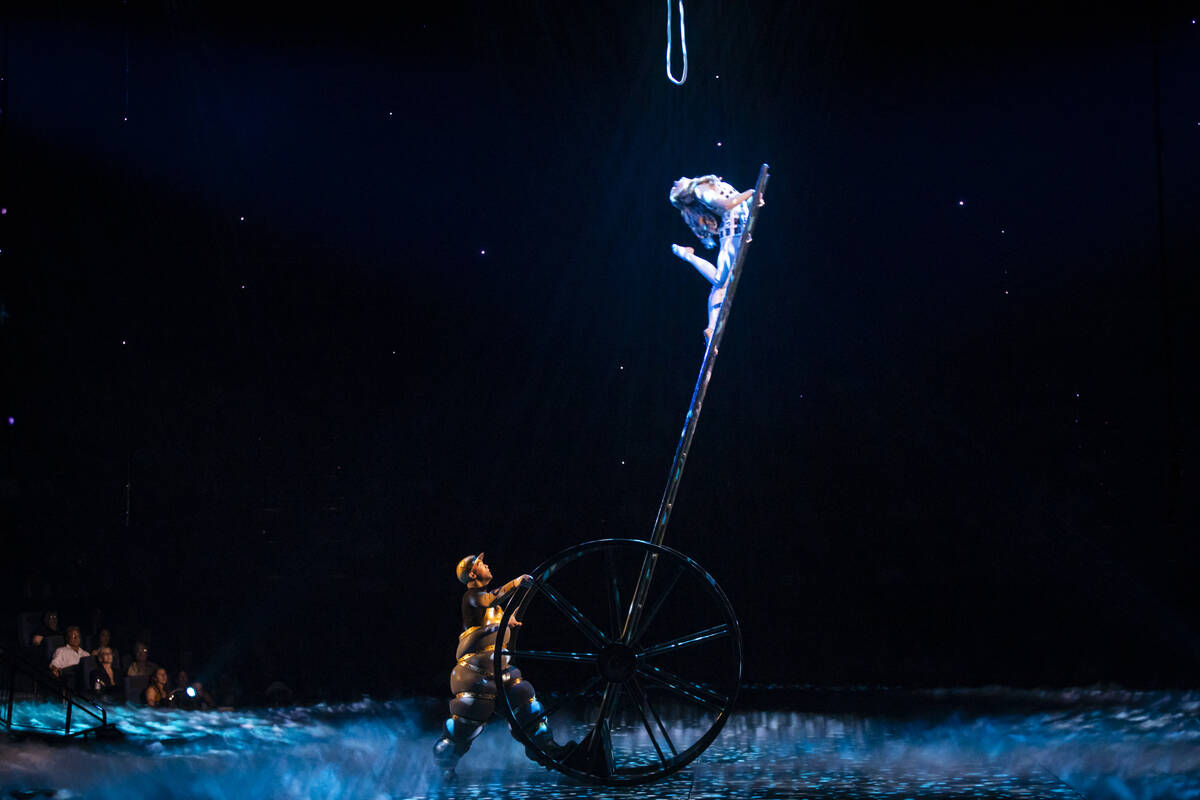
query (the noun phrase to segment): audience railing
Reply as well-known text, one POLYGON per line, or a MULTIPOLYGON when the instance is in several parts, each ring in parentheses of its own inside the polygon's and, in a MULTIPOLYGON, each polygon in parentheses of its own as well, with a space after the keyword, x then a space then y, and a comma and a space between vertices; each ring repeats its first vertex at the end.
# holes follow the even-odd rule
MULTIPOLYGON (((90 735, 101 737, 121 736, 119 731, 107 721, 106 709, 85 699, 42 666, 31 663, 9 649, 0 647, 0 709, 0 724, 7 730, 39 733, 68 738, 86 738, 90 735), (45 695, 59 702, 64 713, 60 724, 55 713, 55 724, 47 724, 45 714, 38 714, 30 720, 22 720, 14 715, 18 690, 17 681, 20 676, 31 689, 43 688, 49 690, 45 695)), ((32 690, 29 694, 31 701, 37 692, 32 690)))

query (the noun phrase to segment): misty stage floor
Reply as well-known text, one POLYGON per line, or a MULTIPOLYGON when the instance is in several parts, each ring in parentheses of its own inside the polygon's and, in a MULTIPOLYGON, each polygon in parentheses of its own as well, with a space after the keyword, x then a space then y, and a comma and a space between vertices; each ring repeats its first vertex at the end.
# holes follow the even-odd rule
MULTIPOLYGON (((0 797, 51 796, 62 798, 364 798, 372 800, 403 798, 658 798, 1176 798, 1200 797, 1200 694, 1192 692, 1133 692, 1109 689, 1039 691, 974 689, 926 691, 864 690, 753 691, 713 745, 682 773, 648 786, 619 789, 580 785, 529 762, 501 724, 491 725, 459 765, 457 779, 444 782, 429 756, 445 701, 429 698, 222 712, 159 712, 118 707, 109 715, 128 736, 123 743, 57 744, 11 739, 0 744, 0 797)), ((31 705, 17 711, 43 722, 53 720, 53 705, 31 705)))

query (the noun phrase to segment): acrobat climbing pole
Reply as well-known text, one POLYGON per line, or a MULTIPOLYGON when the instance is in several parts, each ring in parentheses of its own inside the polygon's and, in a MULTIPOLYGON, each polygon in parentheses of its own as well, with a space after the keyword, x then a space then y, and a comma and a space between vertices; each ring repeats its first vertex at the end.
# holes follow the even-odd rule
MULTIPOLYGON (((698 375, 685 421, 649 541, 655 545, 662 545, 683 471, 698 422, 703 403, 741 274, 741 269, 750 245, 756 220, 769 176, 768 165, 764 163, 760 169, 747 221, 744 228, 724 299, 698 375)), ((656 560, 652 555, 647 560, 633 597, 622 638, 626 638, 637 628, 656 560)))

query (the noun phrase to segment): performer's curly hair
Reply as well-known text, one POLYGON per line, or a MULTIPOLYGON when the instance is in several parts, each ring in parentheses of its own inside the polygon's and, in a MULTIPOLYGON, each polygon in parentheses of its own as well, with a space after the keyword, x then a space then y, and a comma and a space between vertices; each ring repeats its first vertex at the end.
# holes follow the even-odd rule
POLYGON ((673 187, 669 194, 669 200, 674 207, 678 208, 685 223, 701 241, 709 249, 716 247, 714 236, 719 230, 722 219, 706 206, 699 202, 695 195, 695 188, 702 183, 721 181, 720 177, 715 175, 707 175, 690 179, 682 189, 677 190, 673 187))

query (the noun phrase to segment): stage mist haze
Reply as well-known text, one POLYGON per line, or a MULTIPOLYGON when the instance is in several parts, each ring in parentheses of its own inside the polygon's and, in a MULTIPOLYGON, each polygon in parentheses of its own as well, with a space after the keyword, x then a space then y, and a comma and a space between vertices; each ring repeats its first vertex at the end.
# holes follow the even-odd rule
MULTIPOLYGON (((1085 796, 1094 800, 1163 800, 1196 796, 1200 792, 1199 701, 1194 693, 1146 693, 1093 689, 1030 692, 993 688, 982 690, 934 690, 922 693, 812 692, 808 700, 843 705, 839 712, 745 710, 734 717, 718 739, 686 773, 663 784, 621 790, 620 797, 737 797, 846 796, 846 792, 876 796, 1085 796)), ((193 713, 119 710, 112 716, 130 739, 121 745, 67 746, 7 743, 0 745, 6 766, 0 775, 1 790, 56 789, 62 797, 121 798, 132 796, 217 799, 254 796, 348 798, 531 796, 564 798, 611 796, 558 778, 528 761, 500 723, 488 728, 459 767, 459 780, 444 784, 428 755, 442 709, 429 701, 364 701, 273 710, 193 713)))

